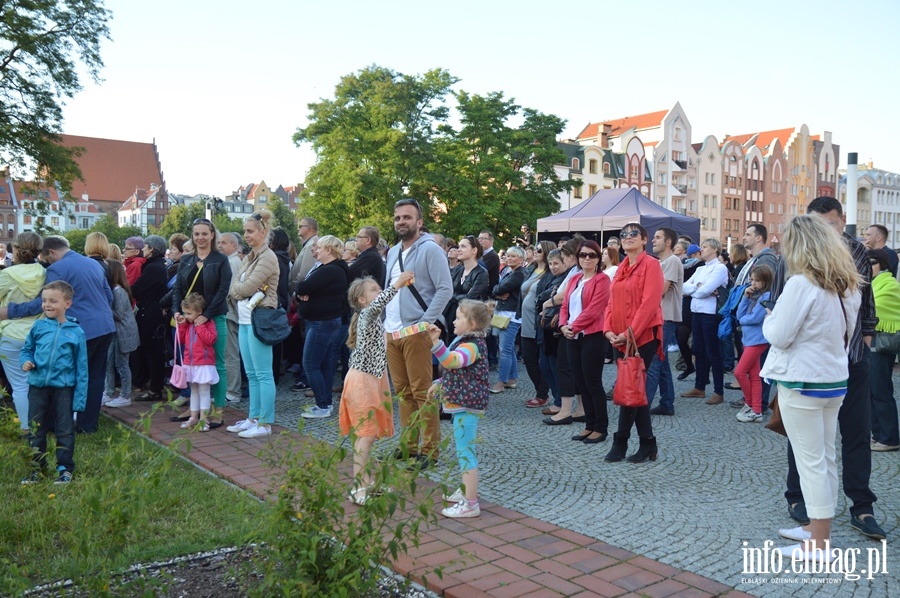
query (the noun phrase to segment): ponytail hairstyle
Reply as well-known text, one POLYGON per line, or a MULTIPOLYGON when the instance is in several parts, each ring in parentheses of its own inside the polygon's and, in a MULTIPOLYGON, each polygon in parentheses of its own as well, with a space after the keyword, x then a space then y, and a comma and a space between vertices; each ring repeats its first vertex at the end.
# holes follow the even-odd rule
POLYGON ((348 301, 353 313, 349 325, 348 337, 346 344, 351 350, 355 350, 357 343, 357 328, 359 315, 364 308, 360 303, 360 299, 364 297, 366 292, 370 287, 370 285, 380 286, 371 276, 367 276, 354 280, 351 284, 348 290, 348 301))
POLYGON ((475 330, 472 334, 478 336, 484 336, 491 325, 491 321, 494 310, 495 302, 487 302, 468 299, 463 299, 459 304, 456 314, 460 314, 474 325, 475 330))

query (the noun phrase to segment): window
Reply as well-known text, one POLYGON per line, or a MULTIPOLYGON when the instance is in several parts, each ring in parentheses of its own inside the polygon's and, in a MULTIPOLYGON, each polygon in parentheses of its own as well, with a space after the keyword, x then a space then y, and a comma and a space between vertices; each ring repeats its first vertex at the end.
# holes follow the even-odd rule
POLYGON ((712 198, 712 208, 717 208, 717 195, 713 195, 712 198))
POLYGON ((715 184, 715 173, 711 173, 710 178, 710 182, 711 184, 715 184))
POLYGON ((717 220, 718 219, 714 218, 712 220, 712 225, 710 230, 716 230, 717 228, 717 220))
POLYGON ((0 193, 6 193, 7 191, 5 187, 5 186, 0 185, 0 193))
POLYGON ((681 132, 682 132, 680 127, 676 127, 674 131, 674 140, 676 141, 680 141, 681 139, 681 132))
POLYGON ((578 158, 573 158, 571 162, 571 168, 574 170, 579 170, 580 168, 580 162, 578 158))
POLYGON ((85 217, 81 219, 81 229, 86 230, 91 228, 89 218, 85 217))
POLYGON ((597 191, 597 186, 595 185, 589 185, 589 196, 593 196, 597 191))
POLYGON ((631 174, 630 179, 634 180, 638 178, 638 165, 634 163, 631 167, 631 174))
POLYGON ((30 225, 32 222, 32 217, 29 215, 25 215, 23 219, 23 223, 26 225, 30 225))
POLYGON ((60 226, 59 225, 59 218, 57 217, 51 217, 51 226, 56 227, 60 226))
POLYGON ((659 174, 659 184, 662 185, 666 185, 667 183, 667 173, 664 172, 659 174))
POLYGON ((595 159, 591 159, 590 161, 589 159, 589 172, 592 174, 597 174, 597 162, 595 159))
POLYGON ((704 194, 703 197, 703 207, 705 208, 709 207, 709 196, 708 194, 704 194))
POLYGON ((610 174, 610 164, 607 162, 606 161, 603 165, 603 171, 604 175, 606 175, 610 174))
POLYGON ((774 204, 770 203, 769 206, 769 214, 774 214, 774 204))
POLYGON ((784 212, 784 206, 783 204, 779 204, 778 207, 778 214, 783 214, 784 212))
POLYGON ((696 212, 696 200, 691 199, 689 203, 690 209, 690 210, 692 213, 696 212))
POLYGON ((706 229, 707 227, 707 219, 708 218, 704 217, 702 218, 701 219, 701 228, 706 229))
POLYGON ((262 203, 266 203, 267 201, 267 196, 263 195, 262 194, 259 198, 259 202, 262 203))
POLYGON ((577 186, 573 188, 573 197, 578 199, 582 198, 582 190, 580 186, 577 186))
POLYGON ((726 218, 723 222, 725 231, 730 231, 731 229, 731 220, 726 218))

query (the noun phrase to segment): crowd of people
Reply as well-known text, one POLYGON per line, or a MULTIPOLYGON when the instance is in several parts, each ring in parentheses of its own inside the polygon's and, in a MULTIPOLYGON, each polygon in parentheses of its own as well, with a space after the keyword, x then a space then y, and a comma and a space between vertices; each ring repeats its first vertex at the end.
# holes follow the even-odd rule
POLYGON ((526 224, 509 248, 495 249, 493 232, 486 230, 456 240, 426 231, 421 205, 411 199, 396 202, 393 232, 399 242, 389 248, 377 227, 365 226, 349 241, 319 232, 315 218, 301 218, 296 248, 264 208, 243 221, 243 235, 220 234, 209 219, 195 219, 189 235, 129 237, 119 253, 100 232, 89 235, 84 256, 71 251, 63 237, 20 233, 12 247, 12 263, 0 273, 0 358, 22 427, 36 451, 35 470, 23 483, 35 482, 45 464, 46 430, 57 433, 57 481, 72 480, 75 432, 95 432, 101 405, 116 408, 177 393, 181 426, 203 432, 223 426, 222 408, 248 395, 249 415, 226 428, 246 439, 271 435, 277 383, 283 368, 294 374, 291 389, 315 400, 302 417, 318 420, 335 416, 334 393, 340 393, 339 423, 343 434, 355 433, 353 502, 365 504, 374 482, 365 468, 374 440, 395 435, 390 390, 399 398, 399 422, 405 438, 395 456, 424 469, 435 463, 440 449, 440 417, 452 418, 462 483, 443 512, 448 517, 478 517, 476 438, 478 418, 487 411, 490 397, 518 387, 520 358, 535 391, 523 407, 540 408, 547 426, 584 425, 571 439, 589 445, 607 441, 611 417, 602 369, 632 352, 644 363, 646 403, 620 405, 607 461, 654 462, 660 454, 651 416, 676 416, 676 401, 670 347, 679 347, 678 380, 694 377, 693 388, 680 396, 724 404, 726 389, 741 390, 736 419, 746 423, 762 422, 775 395, 789 440, 787 510, 802 526, 779 533, 798 542, 828 540, 836 499, 835 429, 841 426, 844 490, 852 500, 851 525, 874 539, 885 535, 874 517, 875 496, 869 486, 871 451, 900 451, 900 429, 890 376, 896 359, 889 340, 900 332, 900 282, 896 279, 897 253, 885 248, 883 227, 869 227, 864 244, 844 234, 840 202, 823 196, 787 223, 779 255, 769 247, 766 227, 752 223, 727 255, 718 239, 690 239, 664 227, 651 232, 632 222, 604 243, 581 237, 536 241, 526 224), (251 323, 254 308, 279 308, 288 312, 292 336, 274 347, 259 340, 251 323), (50 320, 73 333, 71 356, 49 365, 35 355, 50 320), (174 364, 187 390, 166 390, 166 374, 174 364), (43 392, 38 380, 50 380, 65 392, 43 392), (627 455, 632 428, 636 429, 639 445, 627 455), (70 368, 88 372, 71 384, 70 368))

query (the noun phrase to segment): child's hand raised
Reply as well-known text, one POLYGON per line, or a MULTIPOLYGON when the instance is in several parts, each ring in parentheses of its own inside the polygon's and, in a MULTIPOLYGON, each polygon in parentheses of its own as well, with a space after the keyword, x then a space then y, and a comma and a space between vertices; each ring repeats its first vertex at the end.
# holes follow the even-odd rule
POLYGON ((406 286, 414 283, 414 273, 410 271, 405 271, 400 274, 394 284, 394 288, 398 290, 406 286))
POLYGON ((437 344, 440 337, 441 331, 439 327, 434 324, 430 324, 426 332, 431 339, 433 345, 437 344))

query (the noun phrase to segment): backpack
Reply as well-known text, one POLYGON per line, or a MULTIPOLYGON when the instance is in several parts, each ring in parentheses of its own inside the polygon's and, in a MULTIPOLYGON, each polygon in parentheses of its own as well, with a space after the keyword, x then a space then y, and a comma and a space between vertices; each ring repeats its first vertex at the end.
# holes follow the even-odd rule
MULTIPOLYGON (((748 284, 732 286, 723 305, 719 306, 717 300, 717 316, 720 318, 717 336, 721 339, 727 338, 732 334, 734 329, 735 315, 736 310, 743 296, 748 284)), ((721 287, 719 291, 721 295, 721 287)))

